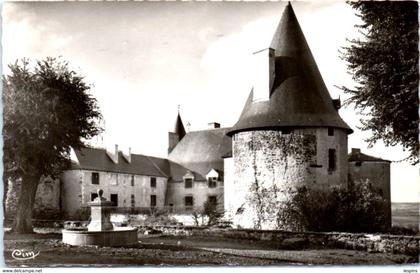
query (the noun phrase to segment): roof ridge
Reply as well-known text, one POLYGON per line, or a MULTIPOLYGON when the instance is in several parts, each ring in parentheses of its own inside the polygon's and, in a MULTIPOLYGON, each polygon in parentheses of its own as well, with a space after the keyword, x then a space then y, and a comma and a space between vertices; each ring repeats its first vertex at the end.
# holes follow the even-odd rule
POLYGON ((353 153, 353 151, 348 154, 349 159, 348 159, 350 162, 355 161, 378 161, 393 162, 390 160, 384 159, 380 157, 373 156, 362 152, 361 151, 357 153, 353 153), (364 156, 366 158, 361 158, 360 156, 364 156), (352 158, 353 157, 355 158, 352 158))
POLYGON ((222 130, 224 129, 227 130, 231 129, 233 127, 224 127, 220 128, 216 128, 202 129, 193 131, 189 131, 187 134, 191 133, 202 132, 207 131, 222 130))

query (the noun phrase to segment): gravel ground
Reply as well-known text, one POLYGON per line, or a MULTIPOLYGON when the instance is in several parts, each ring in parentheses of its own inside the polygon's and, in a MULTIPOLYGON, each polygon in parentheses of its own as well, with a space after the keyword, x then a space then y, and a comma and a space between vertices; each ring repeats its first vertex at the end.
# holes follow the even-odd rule
POLYGON ((111 265, 115 266, 152 265, 245 265, 286 265, 331 264, 335 265, 374 264, 380 265, 418 262, 418 258, 402 255, 375 253, 370 253, 359 251, 334 249, 279 250, 273 245, 266 242, 214 238, 169 236, 140 236, 138 245, 128 248, 94 247, 95 246, 74 247, 61 243, 61 234, 42 234, 20 235, 6 234, 4 242, 4 255, 7 265, 11 267, 27 266, 32 267, 67 266, 78 266, 82 265, 101 266, 111 265), (40 251, 39 255, 33 259, 22 261, 14 260, 11 255, 12 251, 19 249, 34 251, 40 251))

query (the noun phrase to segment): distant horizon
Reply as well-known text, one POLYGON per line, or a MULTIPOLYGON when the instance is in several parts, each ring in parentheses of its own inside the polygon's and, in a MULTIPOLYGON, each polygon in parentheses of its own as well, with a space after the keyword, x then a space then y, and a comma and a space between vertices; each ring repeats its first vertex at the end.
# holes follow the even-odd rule
POLYGON ((418 204, 418 202, 412 201, 397 202, 395 201, 393 202, 392 200, 391 203, 402 203, 400 204, 407 203, 412 204, 413 203, 418 204))

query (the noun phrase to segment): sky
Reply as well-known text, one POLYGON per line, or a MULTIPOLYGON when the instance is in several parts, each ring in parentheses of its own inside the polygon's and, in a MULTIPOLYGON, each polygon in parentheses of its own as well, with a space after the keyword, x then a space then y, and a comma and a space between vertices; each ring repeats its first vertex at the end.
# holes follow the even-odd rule
MULTIPOLYGON (((173 129, 179 105, 182 118, 188 130, 206 129, 209 122, 219 122, 224 127, 233 126, 241 112, 252 85, 253 62, 251 53, 268 47, 286 2, 141 2, 7 2, 3 4, 3 30, 2 37, 4 73, 9 73, 6 65, 24 57, 34 60, 60 56, 92 86, 91 93, 97 100, 105 122, 105 132, 91 141, 91 145, 112 149, 116 143, 125 152, 131 146, 132 152, 163 157, 167 156, 168 132, 173 129)), ((340 59, 339 49, 349 44, 345 40, 359 37, 354 25, 360 22, 351 7, 344 3, 331 1, 299 2, 292 1, 293 7, 319 69, 332 97, 344 100, 347 96, 337 86, 353 86, 353 81, 346 69, 346 63, 340 59)), ((340 109, 340 115, 355 132, 349 136, 348 148, 361 148, 363 153, 394 161, 408 157, 401 147, 385 147, 381 142, 369 149, 365 140, 371 133, 358 130, 360 115, 352 106, 340 109)), ((419 202, 420 183, 418 167, 403 163, 391 163, 391 198, 393 202, 419 202)))

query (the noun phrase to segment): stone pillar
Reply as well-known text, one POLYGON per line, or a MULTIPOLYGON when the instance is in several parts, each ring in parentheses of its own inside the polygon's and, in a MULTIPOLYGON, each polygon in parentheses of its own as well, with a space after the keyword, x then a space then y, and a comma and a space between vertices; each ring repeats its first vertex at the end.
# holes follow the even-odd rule
POLYGON ((88 203, 91 208, 91 220, 88 226, 88 231, 100 231, 113 230, 113 226, 110 220, 110 213, 109 209, 113 203, 111 201, 107 201, 103 196, 103 192, 100 188, 98 191, 98 197, 93 201, 88 203))

